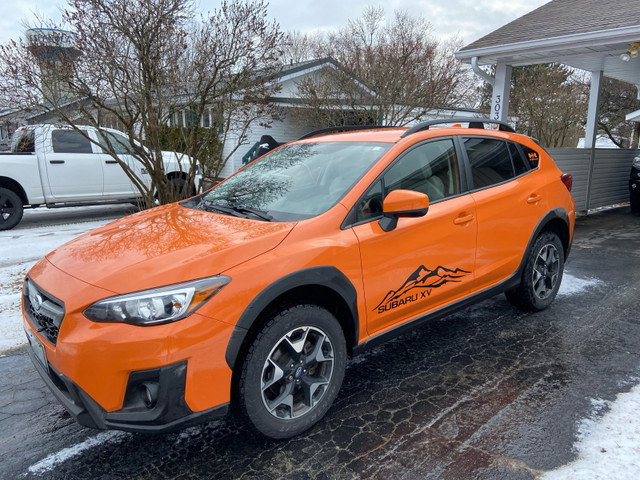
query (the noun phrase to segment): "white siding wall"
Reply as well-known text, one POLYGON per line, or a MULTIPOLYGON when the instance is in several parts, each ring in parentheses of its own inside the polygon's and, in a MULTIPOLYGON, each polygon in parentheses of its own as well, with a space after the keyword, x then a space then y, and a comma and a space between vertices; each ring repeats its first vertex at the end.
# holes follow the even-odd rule
MULTIPOLYGON (((262 135, 271 135, 277 142, 282 143, 296 140, 313 129, 294 120, 290 114, 288 108, 283 108, 283 113, 280 119, 276 120, 271 123, 271 128, 266 128, 260 125, 261 122, 256 121, 250 130, 247 143, 239 147, 226 164, 221 173, 221 177, 227 177, 242 167, 242 158, 249 150, 255 142, 259 141, 262 135)), ((223 155, 227 155, 237 143, 237 136, 232 136, 230 131, 228 140, 223 151, 223 155)))

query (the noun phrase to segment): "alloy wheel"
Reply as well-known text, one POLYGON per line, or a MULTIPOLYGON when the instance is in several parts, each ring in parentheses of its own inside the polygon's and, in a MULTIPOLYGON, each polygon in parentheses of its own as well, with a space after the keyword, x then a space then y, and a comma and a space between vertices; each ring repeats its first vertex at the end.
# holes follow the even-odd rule
POLYGON ((539 299, 545 299, 552 294, 557 283, 560 271, 560 256, 554 244, 548 243, 541 248, 536 258, 533 268, 532 276, 534 293, 539 299))
POLYGON ((263 403, 269 413, 274 416, 281 419, 290 419, 299 417, 306 414, 318 403, 325 393, 330 383, 333 372, 334 360, 334 348, 328 336, 320 329, 308 326, 302 326, 291 330, 278 341, 268 356, 264 364, 261 379, 261 390, 263 403))

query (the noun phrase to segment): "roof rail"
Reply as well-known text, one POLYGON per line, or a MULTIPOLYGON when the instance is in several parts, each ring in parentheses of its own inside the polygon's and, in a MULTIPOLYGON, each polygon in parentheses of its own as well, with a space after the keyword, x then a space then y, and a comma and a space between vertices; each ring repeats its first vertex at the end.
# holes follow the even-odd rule
POLYGON ((420 123, 407 130, 401 137, 402 138, 407 136, 424 130, 427 130, 434 125, 456 123, 469 123, 471 128, 484 128, 484 124, 499 124, 499 130, 509 132, 515 133, 515 130, 508 123, 498 120, 482 118, 464 117, 454 117, 452 118, 432 120, 420 123), (477 126, 477 124, 481 124, 483 126, 477 126))
POLYGON ((349 131, 368 130, 375 129, 396 128, 400 128, 396 126, 364 125, 346 125, 344 126, 336 126, 313 131, 302 136, 297 140, 301 140, 318 136, 326 134, 335 133, 345 132, 349 131))

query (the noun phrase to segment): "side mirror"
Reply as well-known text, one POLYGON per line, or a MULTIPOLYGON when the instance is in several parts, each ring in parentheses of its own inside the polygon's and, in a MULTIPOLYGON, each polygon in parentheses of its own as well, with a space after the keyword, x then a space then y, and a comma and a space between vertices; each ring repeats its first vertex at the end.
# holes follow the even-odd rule
POLYGON ((392 190, 385 198, 383 202, 383 218, 379 219, 379 224, 383 231, 387 232, 396 228, 399 217, 419 217, 423 216, 427 213, 429 206, 429 199, 427 195, 416 191, 404 190, 392 190))

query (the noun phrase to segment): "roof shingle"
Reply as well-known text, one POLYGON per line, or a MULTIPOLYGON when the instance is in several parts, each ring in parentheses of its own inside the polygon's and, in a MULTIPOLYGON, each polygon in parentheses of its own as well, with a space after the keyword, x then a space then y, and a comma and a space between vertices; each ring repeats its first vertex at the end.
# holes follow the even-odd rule
POLYGON ((505 25, 476 41, 462 48, 461 52, 481 48, 506 45, 516 43, 613 29, 640 25, 640 2, 635 0, 553 0, 552 1, 521 17, 505 25))

